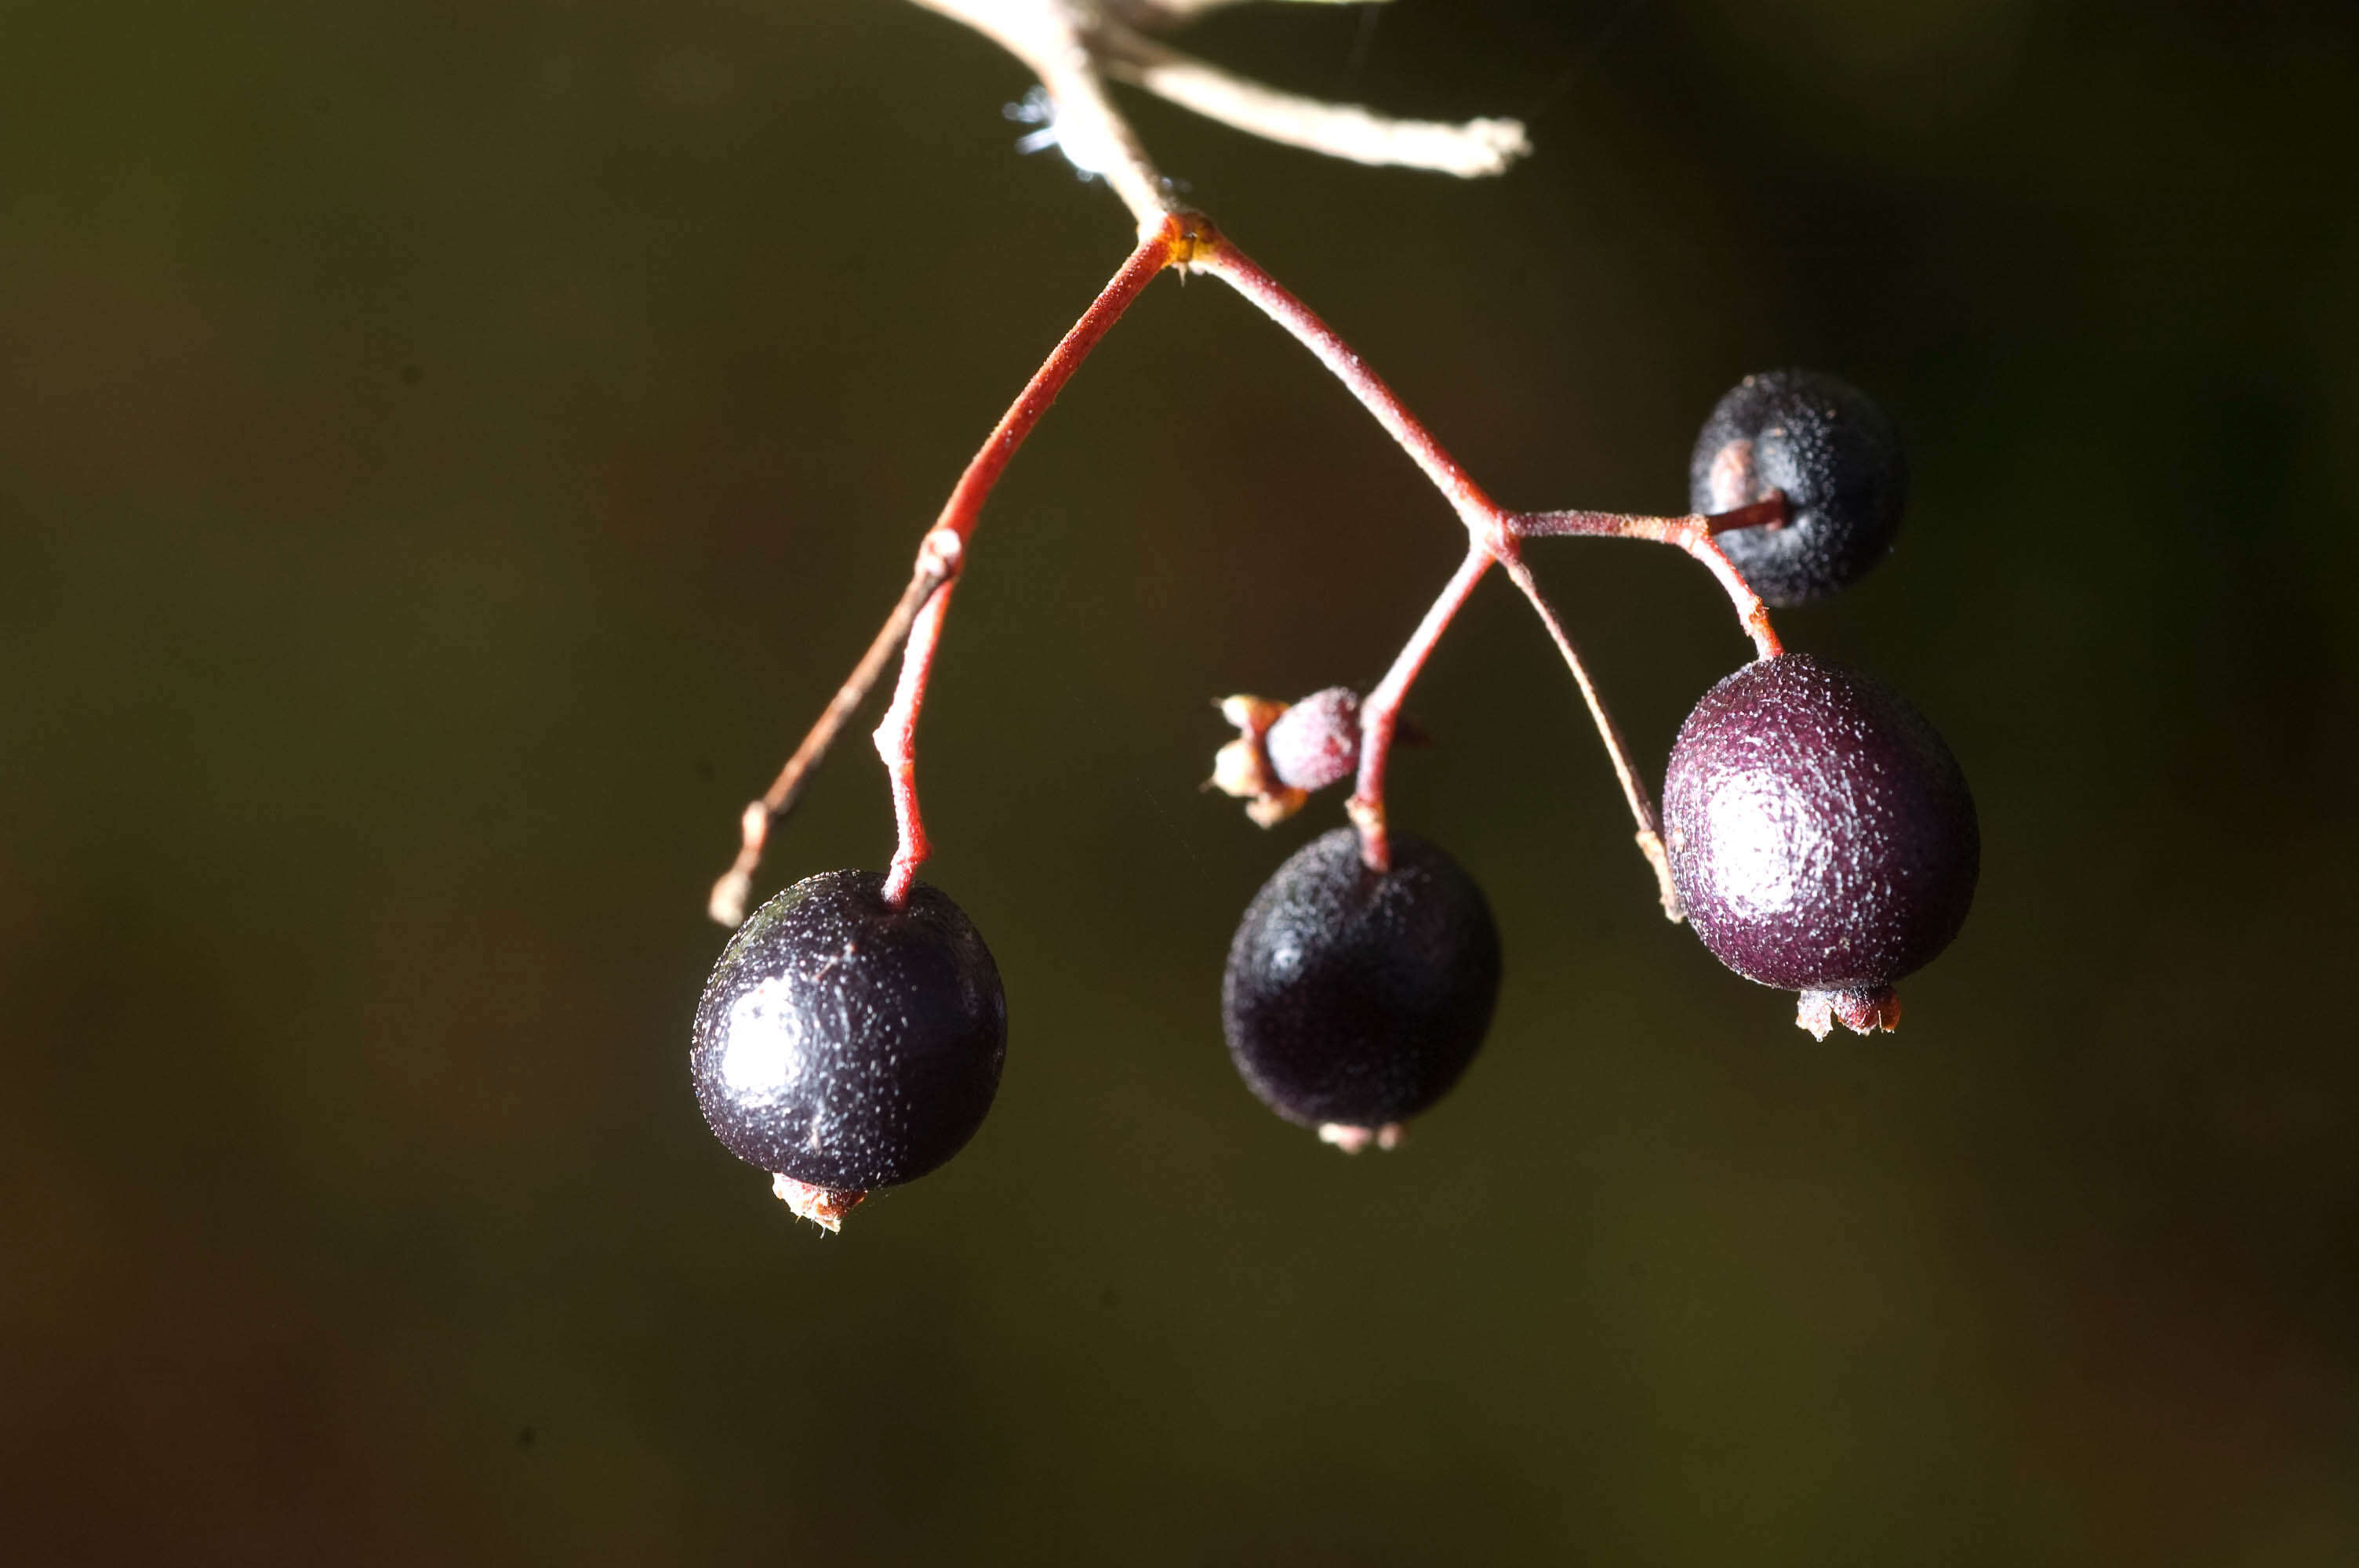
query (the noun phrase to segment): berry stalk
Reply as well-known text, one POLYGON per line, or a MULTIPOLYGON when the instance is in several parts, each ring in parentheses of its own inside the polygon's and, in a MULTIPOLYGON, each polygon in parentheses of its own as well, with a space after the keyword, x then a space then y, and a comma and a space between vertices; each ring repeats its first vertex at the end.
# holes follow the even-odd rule
POLYGON ((1743 527, 1781 527, 1788 514, 1784 496, 1779 495, 1723 514, 1659 517, 1579 510, 1517 514, 1506 520, 1506 530, 1516 537, 1591 536, 1636 539, 1678 546, 1707 568, 1721 583, 1761 659, 1775 658, 1783 653, 1783 646, 1768 619, 1767 606, 1717 544, 1716 535, 1743 527))
POLYGON ((1027 383, 966 468, 944 505, 935 525, 967 539, 976 526, 984 503, 1017 449, 1099 341, 1166 266, 1188 264, 1196 253, 1204 222, 1190 215, 1167 215, 1157 230, 1145 237, 1027 383))
POLYGON ((898 908, 914 871, 929 854, 914 785, 914 728, 951 585, 962 566, 965 542, 973 535, 988 495, 1033 427, 1106 332, 1164 268, 1193 260, 1206 225, 1190 215, 1168 215, 1140 243, 1026 384, 962 473, 920 547, 910 581, 865 653, 763 797, 748 805, 742 818, 740 853, 708 897, 708 914, 719 924, 734 927, 743 921, 751 883, 773 823, 791 809, 806 781, 875 683, 896 649, 905 654, 900 687, 910 695, 905 717, 880 728, 875 738, 892 774, 897 833, 892 903, 898 908), (917 626, 930 612, 925 648, 911 676, 917 626), (887 727, 894 730, 895 750, 886 751, 887 727))
POLYGON ((1666 918, 1677 924, 1684 919, 1684 910, 1672 878, 1655 802, 1646 784, 1630 762, 1627 745, 1558 616, 1546 600, 1527 565, 1518 557, 1504 563, 1510 579, 1525 595, 1556 644, 1583 699, 1596 729, 1606 741, 1606 750, 1637 829, 1635 841, 1658 880, 1658 897, 1666 918))
POLYGON ((1190 267, 1225 281, 1304 346, 1349 390, 1447 500, 1469 533, 1470 554, 1363 709, 1359 778, 1348 809, 1361 834, 1364 862, 1375 871, 1389 866, 1382 792, 1384 775, 1402 700, 1448 623, 1493 560, 1506 567, 1543 622, 1579 687, 1636 825, 1636 841, 1655 875, 1667 916, 1680 919, 1679 899, 1671 885, 1654 806, 1618 730, 1582 658, 1520 560, 1521 538, 1578 532, 1648 539, 1679 546, 1714 572, 1762 658, 1783 652, 1762 602, 1713 541, 1713 533, 1728 528, 1778 524, 1786 515, 1782 498, 1751 505, 1721 517, 1646 518, 1599 513, 1510 514, 1495 503, 1345 341, 1265 269, 1206 224, 1190 267))
POLYGON ((916 786, 915 728, 936 655, 954 583, 945 582, 936 590, 916 620, 907 642, 894 698, 872 737, 887 771, 897 823, 897 849, 882 891, 885 904, 897 910, 904 906, 918 870, 930 856, 930 844, 924 827, 916 786))
POLYGON ((1506 516, 1346 341, 1264 268, 1208 224, 1189 269, 1217 277, 1236 290, 1310 351, 1346 387, 1451 503, 1471 533, 1484 537, 1497 534, 1506 516))
POLYGON ((910 581, 855 667, 827 705, 763 797, 747 805, 741 822, 741 847, 733 866, 717 881, 708 898, 708 915, 717 923, 733 929, 745 919, 751 883, 772 825, 790 813, 809 778, 908 636, 919 612, 954 571, 955 554, 945 559, 939 551, 922 549, 910 581))
POLYGON ((1354 793, 1347 803, 1347 812, 1359 833, 1362 862, 1371 871, 1380 873, 1391 871, 1391 853, 1383 797, 1384 775, 1406 694, 1450 623, 1495 559, 1488 550, 1477 543, 1470 550, 1380 683, 1361 704, 1361 748, 1354 793))

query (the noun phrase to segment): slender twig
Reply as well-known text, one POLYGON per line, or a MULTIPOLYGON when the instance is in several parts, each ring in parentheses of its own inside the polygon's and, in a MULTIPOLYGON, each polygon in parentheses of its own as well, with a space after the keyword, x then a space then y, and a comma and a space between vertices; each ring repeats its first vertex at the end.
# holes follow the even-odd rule
MULTIPOLYGON (((1345 386, 1441 492, 1469 532, 1471 551, 1506 565, 1548 628, 1581 691, 1632 811, 1639 847, 1657 874, 1668 914, 1678 919, 1678 902, 1669 881, 1657 816, 1624 741, 1576 649, 1520 564, 1521 538, 1579 532, 1651 539, 1680 546, 1717 576, 1762 657, 1781 652, 1761 601, 1712 540, 1715 529, 1783 523, 1783 497, 1723 517, 1642 518, 1599 513, 1512 514, 1496 505, 1355 351, 1308 307, 1230 241, 1207 228, 1190 267, 1227 282, 1312 352, 1345 386)), ((1364 707, 1360 776, 1349 809, 1361 832, 1364 860, 1375 867, 1389 863, 1381 790, 1397 708, 1397 693, 1390 713, 1373 693, 1364 707)), ((1471 559, 1437 603, 1378 693, 1398 677, 1402 693, 1483 568, 1471 559)))
POLYGON ((1170 28, 1234 0, 915 0, 918 4, 983 32, 1034 72, 1049 97, 1053 140, 1079 171, 1104 178, 1146 236, 1179 206, 1175 184, 1164 176, 1107 91, 1107 77, 1118 76, 1186 108, 1248 134, 1356 162, 1422 168, 1469 178, 1496 175, 1531 149, 1523 126, 1515 120, 1484 118, 1461 124, 1397 120, 1360 106, 1332 103, 1287 92, 1238 76, 1170 48, 1125 24, 1170 28))
POLYGON ((897 910, 904 905, 918 869, 931 855, 930 843, 925 832, 916 787, 915 730, 955 583, 944 582, 929 600, 910 632, 894 698, 874 735, 875 744, 887 769, 896 816, 897 845, 884 888, 884 902, 897 910))
POLYGON ((1478 542, 1470 550, 1379 684, 1361 705, 1361 742, 1357 781, 1346 808, 1360 835, 1363 862, 1379 873, 1390 870, 1390 847, 1383 795, 1385 773, 1402 704, 1436 643, 1495 557, 1478 542))
POLYGON ((1788 499, 1783 490, 1772 490, 1764 500, 1723 513, 1701 515, 1699 519, 1714 537, 1723 533, 1757 526, 1774 531, 1787 526, 1789 517, 1788 499))
POLYGON ((1525 595, 1560 650, 1603 741, 1636 827, 1636 841, 1658 880, 1659 899, 1666 917, 1675 923, 1684 920, 1684 909, 1672 878, 1661 834, 1659 819, 1652 795, 1631 762, 1627 745, 1573 643, 1526 563, 1517 557, 1503 563, 1511 579, 1525 595))
POLYGON ((1636 824, 1638 846, 1658 875, 1667 914, 1679 919, 1653 803, 1578 652, 1520 559, 1523 538, 1582 535, 1647 539, 1680 546, 1714 571, 1763 658, 1782 651, 1761 602, 1714 541, 1714 534, 1740 526, 1782 526, 1786 514, 1783 496, 1718 516, 1649 517, 1592 512, 1510 514, 1497 505, 1348 344, 1277 280, 1194 213, 1165 213, 1024 388, 963 471, 924 544, 909 584, 860 663, 764 798, 746 807, 737 860, 714 888, 708 909, 723 925, 738 923, 771 824, 792 806, 806 778, 876 681, 896 646, 904 654, 898 692, 875 739, 891 775, 897 838, 886 897, 897 906, 930 850, 915 787, 915 729, 956 576, 984 501, 1016 450, 1083 360, 1158 273, 1172 265, 1220 276, 1305 345, 1372 415, 1451 503, 1469 535, 1469 553, 1378 687, 1363 705, 1359 775, 1349 806, 1367 865, 1383 871, 1391 861, 1382 789, 1402 702, 1439 639, 1492 562, 1504 564, 1544 623, 1579 687, 1636 824))
POLYGON ((1769 620, 1766 606, 1718 545, 1715 535, 1743 526, 1782 526, 1787 512, 1785 496, 1781 494, 1726 514, 1658 517, 1582 511, 1523 514, 1506 519, 1507 530, 1519 538, 1556 536, 1598 536, 1636 539, 1676 546, 1703 564, 1721 584, 1760 658, 1775 658, 1783 653, 1782 643, 1769 620))
POLYGON ((741 821, 741 847, 734 863, 716 882, 708 899, 708 913, 715 922, 733 928, 743 922, 751 884, 771 826, 790 813, 810 776, 873 687, 887 662, 899 650, 920 610, 955 570, 956 555, 945 557, 937 551, 922 551, 909 583, 854 669, 827 706, 763 797, 747 805, 741 821))
POLYGON ((1213 276, 1235 289, 1308 349, 1343 384, 1435 485, 1470 529, 1495 532, 1506 516, 1354 351, 1305 304, 1225 236, 1212 232, 1207 226, 1189 270, 1213 276))
POLYGON ((1196 214, 1164 214, 1154 232, 1144 238, 1093 301, 1035 373, 963 471, 937 520, 936 528, 951 530, 962 540, 973 532, 984 503, 1015 453, 1079 367, 1118 319, 1166 266, 1187 264, 1194 258, 1206 225, 1196 214))
MULTIPOLYGON (((713 886, 707 911, 717 923, 734 927, 744 920, 746 899, 772 824, 791 808, 806 780, 871 689, 896 650, 905 650, 903 685, 908 685, 914 624, 930 609, 935 621, 923 658, 929 661, 948 597, 946 589, 962 567, 965 543, 979 521, 983 504, 1016 449, 1111 326, 1166 266, 1187 264, 1197 252, 1202 225, 1191 216, 1166 215, 1153 233, 1142 241, 1025 386, 962 472, 920 548, 909 583, 861 660, 764 797, 748 805, 741 821, 741 847, 734 865, 713 886)), ((902 781, 895 779, 898 839, 895 867, 924 860, 922 838, 913 843, 908 829, 914 824, 921 836, 911 774, 906 816, 901 810, 902 781)), ((913 728, 925 681, 921 669, 908 721, 913 728)))
POLYGON ((1513 119, 1480 118, 1462 123, 1397 119, 1356 104, 1337 103, 1291 93, 1237 75, 1109 21, 1097 34, 1104 71, 1212 120, 1275 142, 1365 165, 1414 168, 1470 178, 1497 176, 1532 149, 1523 124, 1513 119))
POLYGON ((966 24, 999 44, 1035 74, 1053 103, 1058 142, 1077 168, 1103 178, 1129 211, 1143 238, 1152 233, 1177 204, 1171 187, 1109 96, 1092 38, 1103 21, 1096 0, 916 0, 917 4, 966 24))

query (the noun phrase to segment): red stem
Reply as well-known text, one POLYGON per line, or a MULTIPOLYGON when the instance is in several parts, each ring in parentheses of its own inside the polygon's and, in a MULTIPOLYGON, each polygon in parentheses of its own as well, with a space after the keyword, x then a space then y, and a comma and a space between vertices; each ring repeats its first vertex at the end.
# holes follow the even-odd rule
POLYGON ((1198 225, 1181 215, 1168 216, 1158 232, 1142 242, 1036 372, 968 465, 944 505, 936 524, 965 539, 974 531, 984 503, 1015 453, 1088 354, 1162 269, 1192 257, 1198 242, 1198 225))
MULTIPOLYGON (((867 651, 763 798, 748 805, 742 819, 740 854, 713 888, 707 909, 715 920, 732 927, 742 921, 747 894, 772 823, 790 808, 806 780, 873 687, 897 646, 905 652, 899 690, 909 695, 905 717, 886 723, 897 732, 897 751, 885 756, 893 772, 898 843, 887 888, 888 901, 898 906, 915 870, 928 854, 914 783, 914 728, 948 596, 986 497, 1026 438, 1104 334, 1164 268, 1193 260, 1210 228, 1193 215, 1173 214, 1140 243, 1027 383, 966 468, 922 544, 910 582, 867 651), (924 654, 915 654, 923 624, 924 654)), ((885 750, 886 730, 880 727, 877 744, 885 750)))
POLYGON ((923 826, 916 787, 915 730, 955 583, 945 582, 934 592, 916 620, 907 642, 894 698, 874 734, 874 742, 887 769, 896 816, 897 845, 884 888, 884 901, 895 910, 903 907, 919 867, 930 856, 930 845, 923 826))
POLYGON ((1678 919, 1678 900, 1670 889, 1654 808, 1619 732, 1574 647, 1520 563, 1520 538, 1557 533, 1593 533, 1652 539, 1685 549, 1717 577, 1762 658, 1782 652, 1762 602, 1712 540, 1713 532, 1732 527, 1783 524, 1783 496, 1717 518, 1646 519, 1595 513, 1515 514, 1497 506, 1354 351, 1305 304, 1236 246, 1205 227, 1190 267, 1223 279, 1305 346, 1354 395, 1451 503, 1470 534, 1470 555, 1377 689, 1364 705, 1360 776, 1348 808, 1360 831, 1364 861, 1380 871, 1390 863, 1381 789, 1400 704, 1439 637, 1492 560, 1506 566, 1549 631, 1580 688, 1636 822, 1639 845, 1658 874, 1667 913, 1678 919))
POLYGON ((1228 283, 1312 352, 1362 404, 1447 499, 1472 532, 1486 535, 1497 531, 1507 517, 1350 346, 1300 300, 1225 237, 1208 234, 1190 266, 1228 283))
POLYGON ((1676 923, 1685 919, 1684 909, 1671 875, 1656 806, 1647 784, 1630 763, 1626 744, 1571 639, 1525 563, 1519 558, 1504 564, 1510 577, 1525 595, 1560 650, 1600 735, 1605 738, 1606 750, 1637 829, 1635 839, 1657 879, 1658 897, 1667 918, 1676 923))
POLYGON ((1549 512, 1517 514, 1506 519, 1506 529, 1516 537, 1589 536, 1628 538, 1667 544, 1681 548, 1710 569, 1722 585, 1761 659, 1778 657, 1784 651, 1764 605, 1715 541, 1717 534, 1749 526, 1782 527, 1787 518, 1787 501, 1781 492, 1766 500, 1724 514, 1659 517, 1586 511, 1549 512))
MULTIPOLYGON (((937 520, 936 532, 954 535, 962 543, 972 535, 987 496, 1028 434, 1099 341, 1163 268, 1193 256, 1197 243, 1196 228, 1188 218, 1172 214, 1136 248, 1034 374, 963 471, 937 520)), ((919 614, 903 651, 903 663, 894 702, 874 737, 890 773, 897 824, 897 848, 883 895, 889 907, 901 908, 919 868, 930 855, 915 782, 915 730, 952 586, 945 581, 919 614)))
MULTIPOLYGON (((898 908, 929 852, 915 783, 915 730, 954 583, 985 500, 1016 450, 1082 362, 1158 273, 1170 265, 1201 269, 1226 281, 1309 349, 1371 414, 1447 499, 1469 533, 1469 553, 1363 709, 1360 773, 1349 807, 1367 865, 1384 871, 1391 863, 1382 787, 1402 703, 1440 636, 1493 561, 1506 566, 1544 622, 1579 686, 1637 823, 1639 843, 1660 875, 1664 868, 1653 806, 1581 657, 1520 560, 1522 537, 1593 535, 1648 539, 1682 547, 1718 577, 1763 658, 1782 652, 1764 606, 1714 542, 1713 534, 1742 526, 1781 526, 1787 514, 1783 496, 1717 516, 1655 518, 1588 512, 1510 514, 1496 505, 1341 337, 1199 214, 1175 212, 1146 238, 1034 374, 965 469, 922 545, 910 582, 868 650, 764 797, 746 807, 737 860, 715 886, 709 908, 718 921, 736 925, 771 823, 790 808, 805 780, 872 687, 897 645, 904 655, 896 697, 874 737, 890 774, 897 822, 897 849, 885 890, 887 902, 898 908)), ((1665 909, 1678 917, 1666 881, 1665 909)))
POLYGON ((1378 686, 1367 695, 1361 707, 1361 745, 1357 781, 1346 809, 1359 831, 1363 862, 1377 873, 1389 871, 1391 862, 1383 795, 1384 778, 1402 703, 1438 641, 1495 558, 1484 546, 1473 545, 1378 686))

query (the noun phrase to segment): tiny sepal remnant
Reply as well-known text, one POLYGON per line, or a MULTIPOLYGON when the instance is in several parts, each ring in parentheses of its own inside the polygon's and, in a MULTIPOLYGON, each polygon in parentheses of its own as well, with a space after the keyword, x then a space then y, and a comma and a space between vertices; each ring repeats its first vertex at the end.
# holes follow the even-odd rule
POLYGON ((866 1191, 908 1183, 940 1166, 970 1141, 993 1104, 1007 1039, 1006 1002, 997 969, 977 930, 948 895, 920 881, 898 910, 886 903, 882 873, 842 870, 804 880, 763 905, 728 944, 706 988, 696 1016, 690 1065, 701 1107, 712 1131, 734 1154, 777 1176, 777 1190, 798 1212, 830 1227, 866 1191))

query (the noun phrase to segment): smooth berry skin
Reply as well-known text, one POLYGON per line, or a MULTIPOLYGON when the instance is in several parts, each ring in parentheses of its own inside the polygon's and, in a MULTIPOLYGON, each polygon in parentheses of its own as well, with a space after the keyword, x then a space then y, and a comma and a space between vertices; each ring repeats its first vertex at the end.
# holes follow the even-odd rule
POLYGON ((1732 970, 1766 985, 1803 991, 1874 992, 1924 966, 1946 947, 1964 924, 1979 873, 1979 830, 1973 799, 1956 759, 1931 724, 1882 683, 1798 654, 1750 664, 1723 679, 1701 699, 1680 730, 1668 767, 1664 805, 1667 847, 1674 881, 1697 936, 1732 970))
POLYGON ((1487 901, 1471 876, 1444 851, 1413 836, 1391 835, 1392 870, 1381 874, 1365 868, 1353 828, 1331 830, 1288 859, 1253 899, 1233 940, 1223 992, 1224 1030, 1234 1063, 1252 1091, 1280 1116, 1304 1126, 1375 1129, 1405 1120, 1430 1107, 1454 1085, 1480 1048, 1491 1020, 1501 976, 1500 939, 1487 901))
POLYGON ((708 982, 695 1019, 690 1066, 701 1107, 715 1135, 739 1159, 814 1186, 853 1193, 907 1183, 940 1166, 970 1141, 993 1103, 1006 1054, 1006 1002, 995 963, 973 925, 950 898, 925 882, 915 883, 903 910, 886 905, 881 873, 842 870, 807 879, 771 899, 737 931, 708 982))
POLYGON ((1720 400, 1699 437, 1690 462, 1690 505, 1696 513, 1717 514, 1765 500, 1776 490, 1785 492, 1789 513, 1784 524, 1729 530, 1718 535, 1719 545, 1756 592, 1772 606, 1788 607, 1829 597, 1857 580, 1888 554, 1906 503, 1906 467, 1897 429, 1879 406, 1857 389, 1830 374, 1783 369, 1747 377, 1720 400))

